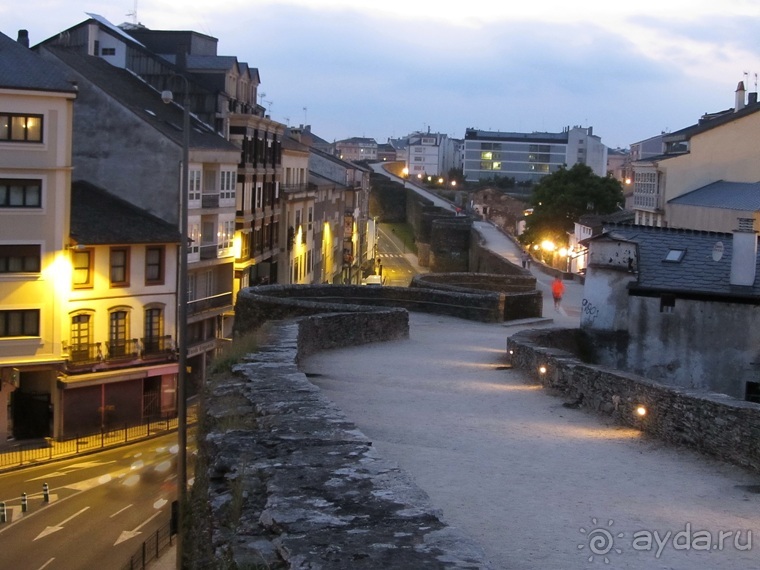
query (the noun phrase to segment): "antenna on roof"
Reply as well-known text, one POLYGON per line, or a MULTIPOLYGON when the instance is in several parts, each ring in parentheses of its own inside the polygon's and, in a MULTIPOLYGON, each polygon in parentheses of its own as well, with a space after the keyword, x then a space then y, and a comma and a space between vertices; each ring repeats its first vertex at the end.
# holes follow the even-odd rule
POLYGON ((132 17, 132 21, 134 25, 138 24, 137 13, 137 9, 138 1, 136 0, 134 2, 134 7, 133 11, 127 13, 126 16, 131 17, 132 17))
POLYGON ((270 116, 271 116, 271 107, 273 103, 273 101, 262 101, 267 104, 267 111, 270 116))
POLYGON ((289 126, 290 118, 288 117, 283 117, 286 122, 286 126, 290 127, 289 126))
POLYGON ((303 107, 304 115, 304 125, 306 125, 308 124, 307 115, 307 107, 305 106, 303 107))
POLYGON ((266 95, 267 94, 263 92, 259 94, 258 95, 258 96, 260 100, 260 106, 263 102, 264 98, 266 95))

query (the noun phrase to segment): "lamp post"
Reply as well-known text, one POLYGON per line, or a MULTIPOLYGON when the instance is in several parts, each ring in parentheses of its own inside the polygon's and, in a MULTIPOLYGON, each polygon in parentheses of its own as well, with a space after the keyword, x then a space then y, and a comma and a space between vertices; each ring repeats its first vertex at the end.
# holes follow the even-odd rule
MULTIPOLYGON (((179 203, 179 217, 180 241, 178 267, 178 276, 177 327, 176 331, 178 351, 177 402, 178 424, 178 464, 177 473, 178 483, 177 538, 177 569, 182 570, 184 542, 182 538, 182 532, 185 516, 187 497, 187 412, 186 389, 187 365, 187 344, 188 260, 188 221, 189 153, 190 124, 189 117, 189 83, 186 77, 178 75, 184 82, 182 164, 179 203)), ((172 92, 165 89, 161 95, 163 102, 169 104, 174 100, 172 92)))

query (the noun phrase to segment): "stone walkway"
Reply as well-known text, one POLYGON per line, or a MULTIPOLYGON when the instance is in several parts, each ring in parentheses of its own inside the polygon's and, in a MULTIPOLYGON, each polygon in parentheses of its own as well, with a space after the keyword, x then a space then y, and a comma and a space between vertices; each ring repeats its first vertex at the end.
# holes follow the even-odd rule
MULTIPOLYGON (((520 327, 467 322, 443 316, 412 314, 410 339, 331 351, 311 356, 301 367, 372 441, 382 457, 399 464, 431 498, 433 505, 441 509, 446 522, 468 534, 482 546, 494 568, 529 570, 568 570, 598 567, 642 570, 747 569, 760 567, 760 495, 750 492, 760 481, 755 475, 685 450, 643 438, 639 432, 607 424, 604 418, 563 406, 563 401, 530 384, 519 370, 504 370, 506 337, 520 327)), ((556 315, 562 324, 576 322, 573 305, 556 315)))

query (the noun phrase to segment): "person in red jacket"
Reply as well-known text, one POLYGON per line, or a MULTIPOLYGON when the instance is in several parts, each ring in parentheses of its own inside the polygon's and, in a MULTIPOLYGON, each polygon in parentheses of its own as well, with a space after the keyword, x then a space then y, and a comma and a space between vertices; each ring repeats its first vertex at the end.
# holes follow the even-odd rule
POLYGON ((555 311, 559 311, 561 301, 565 290, 565 286, 559 276, 556 276, 552 284, 552 293, 554 301, 554 305, 555 311))

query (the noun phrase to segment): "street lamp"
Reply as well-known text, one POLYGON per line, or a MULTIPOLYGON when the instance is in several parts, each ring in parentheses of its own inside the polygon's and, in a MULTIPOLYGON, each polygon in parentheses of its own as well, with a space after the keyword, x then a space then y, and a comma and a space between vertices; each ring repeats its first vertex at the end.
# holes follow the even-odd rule
MULTIPOLYGON (((177 335, 178 353, 177 398, 178 424, 178 467, 177 471, 178 483, 177 538, 177 569, 182 570, 183 550, 182 529, 184 524, 187 496, 187 407, 186 394, 187 360, 187 343, 188 263, 188 221, 189 153, 190 122, 189 117, 189 83, 186 77, 174 74, 184 81, 182 160, 181 180, 179 202, 179 215, 180 241, 178 267, 177 335)), ((161 94, 162 101, 168 105, 174 100, 171 90, 164 90, 161 94)))

